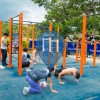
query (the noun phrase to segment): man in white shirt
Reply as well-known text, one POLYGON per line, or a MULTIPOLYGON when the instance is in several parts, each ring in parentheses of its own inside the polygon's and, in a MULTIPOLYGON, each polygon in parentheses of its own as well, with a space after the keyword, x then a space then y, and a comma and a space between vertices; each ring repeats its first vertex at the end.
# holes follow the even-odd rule
POLYGON ((7 55, 7 40, 6 40, 8 36, 7 32, 6 34, 5 32, 4 35, 1 39, 1 46, 2 58, 2 66, 3 66, 7 65, 6 61, 7 55))

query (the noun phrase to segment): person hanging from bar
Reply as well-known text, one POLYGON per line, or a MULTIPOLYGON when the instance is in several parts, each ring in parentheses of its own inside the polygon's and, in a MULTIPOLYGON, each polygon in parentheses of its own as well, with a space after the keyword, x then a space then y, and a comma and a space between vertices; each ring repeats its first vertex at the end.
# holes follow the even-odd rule
POLYGON ((77 82, 80 77, 80 74, 77 69, 73 67, 71 68, 63 68, 63 64, 61 67, 62 68, 55 69, 54 73, 55 71, 54 76, 59 78, 58 79, 58 80, 60 84, 64 84, 65 83, 61 81, 61 77, 66 75, 67 76, 71 76, 71 74, 74 78, 74 82, 75 80, 77 82))
POLYGON ((1 39, 1 47, 2 59, 2 66, 5 66, 9 64, 6 63, 7 53, 7 44, 8 46, 7 41, 8 34, 6 33, 4 33, 3 37, 1 39))
POLYGON ((28 49, 26 48, 23 49, 22 58, 22 68, 26 68, 26 71, 31 71, 31 69, 30 69, 32 65, 33 61, 29 54, 27 53, 28 51, 28 49))

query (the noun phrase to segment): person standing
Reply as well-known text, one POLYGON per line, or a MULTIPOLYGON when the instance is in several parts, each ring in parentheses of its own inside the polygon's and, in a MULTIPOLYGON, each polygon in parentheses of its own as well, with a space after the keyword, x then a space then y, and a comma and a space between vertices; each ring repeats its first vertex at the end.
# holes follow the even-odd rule
POLYGON ((1 47, 2 59, 2 66, 9 65, 6 63, 7 53, 7 40, 6 40, 8 36, 7 32, 6 34, 5 32, 4 35, 1 39, 1 47))

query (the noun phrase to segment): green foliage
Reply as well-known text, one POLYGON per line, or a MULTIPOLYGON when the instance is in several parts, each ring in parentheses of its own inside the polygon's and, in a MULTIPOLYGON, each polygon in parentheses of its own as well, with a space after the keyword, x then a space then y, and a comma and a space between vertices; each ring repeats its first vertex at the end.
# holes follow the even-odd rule
POLYGON ((46 22, 48 22, 52 21, 54 25, 54 27, 56 27, 58 22, 58 25, 60 25, 60 29, 62 29, 60 31, 61 33, 64 37, 68 35, 68 34, 81 33, 82 31, 82 17, 83 13, 86 13, 87 15, 87 33, 90 34, 94 32, 94 30, 98 31, 100 34, 100 5, 99 7, 100 3, 99 0, 95 1, 97 0, 31 0, 34 2, 38 4, 40 5, 38 6, 44 6, 44 8, 45 8, 47 12, 46 17, 46 22))
POLYGON ((27 45, 27 41, 26 40, 22 40, 22 46, 24 49, 27 45))
POLYGON ((9 33, 9 24, 7 23, 3 23, 3 28, 2 32, 5 33, 9 33))
POLYGON ((93 38, 98 41, 100 40, 100 36, 98 35, 93 38))
POLYGON ((9 42, 9 38, 6 38, 7 44, 8 46, 9 42))

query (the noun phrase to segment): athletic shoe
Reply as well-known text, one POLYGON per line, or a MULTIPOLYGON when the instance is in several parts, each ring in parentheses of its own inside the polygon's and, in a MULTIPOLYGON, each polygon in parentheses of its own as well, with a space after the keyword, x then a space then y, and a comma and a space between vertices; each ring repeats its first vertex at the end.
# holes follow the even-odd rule
POLYGON ((26 68, 26 72, 30 72, 32 70, 30 68, 26 68))
POLYGON ((27 95, 29 92, 29 87, 24 87, 23 90, 23 95, 27 95))
POLYGON ((0 69, 4 69, 5 67, 0 65, 0 69))

